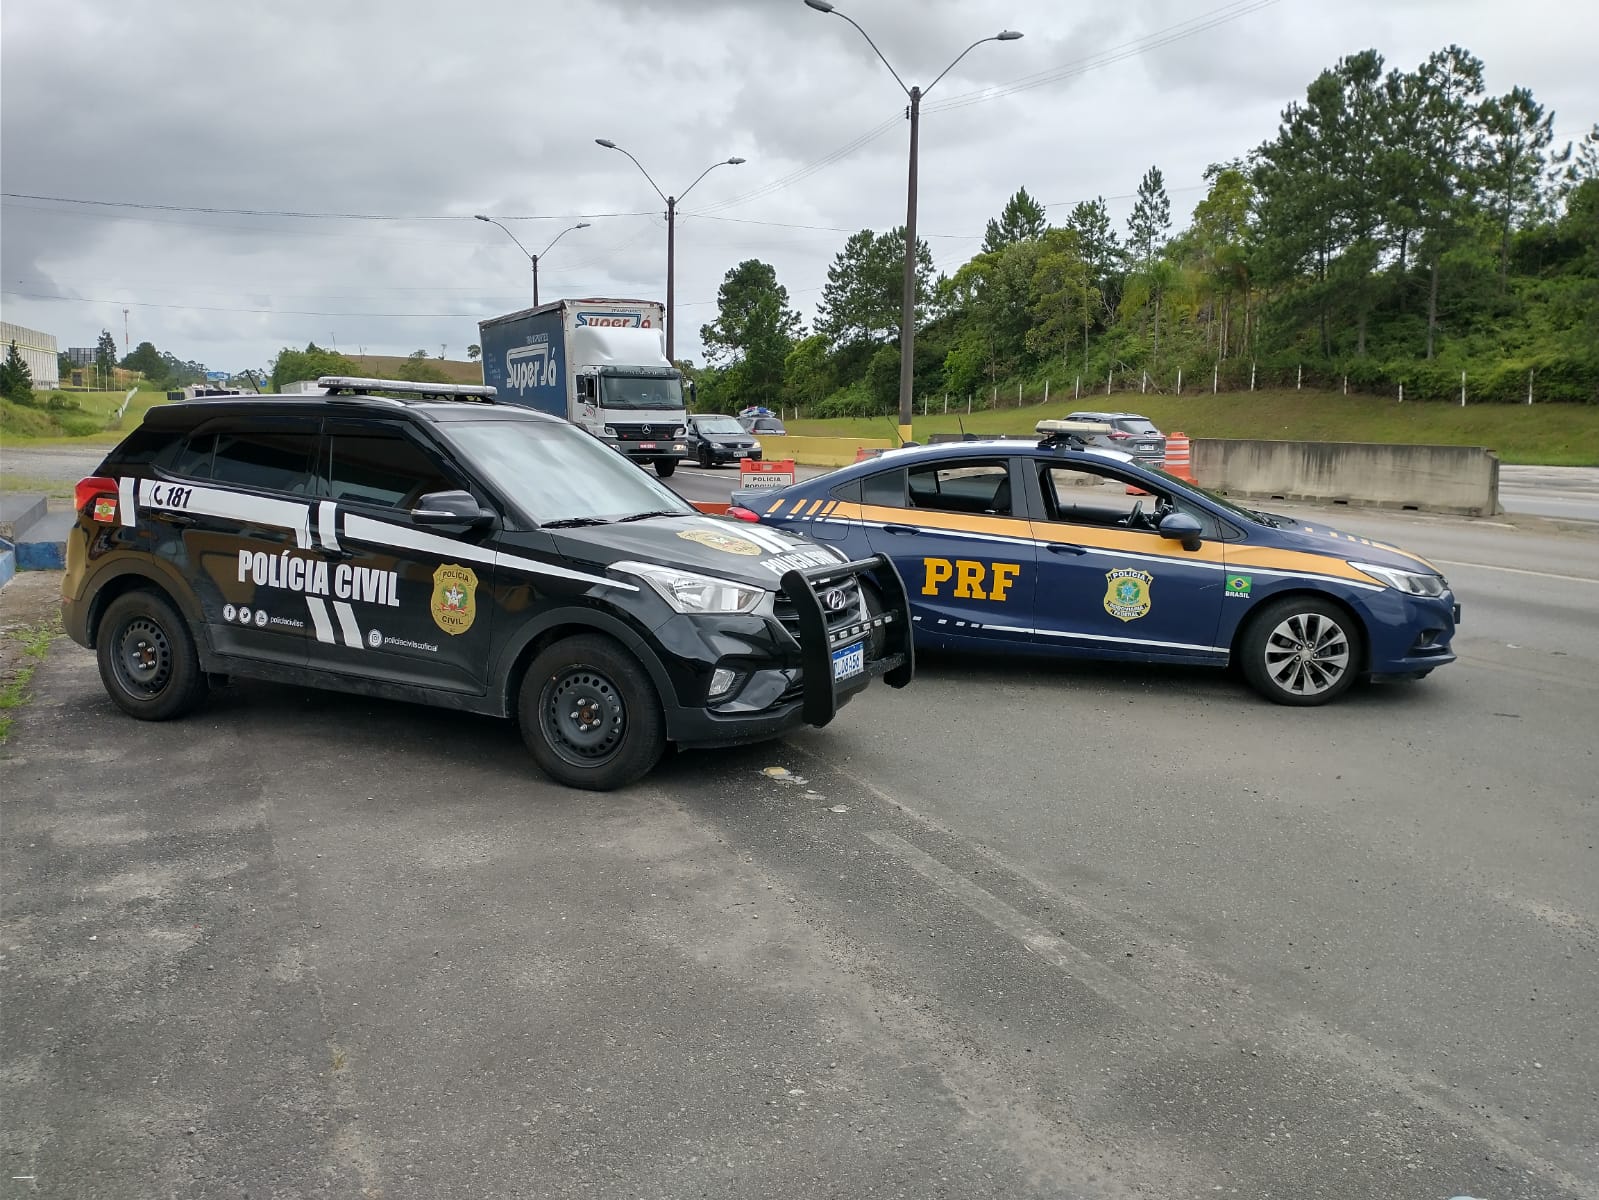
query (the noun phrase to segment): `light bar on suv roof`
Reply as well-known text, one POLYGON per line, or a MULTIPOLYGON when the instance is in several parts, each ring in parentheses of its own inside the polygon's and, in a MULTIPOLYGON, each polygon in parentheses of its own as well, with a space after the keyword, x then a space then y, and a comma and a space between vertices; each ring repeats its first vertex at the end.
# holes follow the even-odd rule
POLYGON ((479 400, 493 402, 496 396, 496 388, 492 386, 423 382, 369 378, 324 376, 317 379, 317 385, 325 389, 328 395, 376 392, 388 392, 444 398, 479 400))

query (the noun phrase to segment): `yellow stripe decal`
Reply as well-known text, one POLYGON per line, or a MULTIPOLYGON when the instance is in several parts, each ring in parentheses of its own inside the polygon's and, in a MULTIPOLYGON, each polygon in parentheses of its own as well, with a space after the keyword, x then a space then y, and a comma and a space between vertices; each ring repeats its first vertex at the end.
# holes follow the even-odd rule
POLYGON ((807 511, 807 517, 814 516, 823 503, 823 501, 819 499, 812 503, 811 507, 807 511))

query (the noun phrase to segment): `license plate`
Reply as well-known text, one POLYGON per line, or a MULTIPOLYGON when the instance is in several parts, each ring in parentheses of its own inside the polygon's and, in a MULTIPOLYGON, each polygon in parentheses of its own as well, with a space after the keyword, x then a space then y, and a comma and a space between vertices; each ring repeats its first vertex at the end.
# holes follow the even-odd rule
POLYGON ((1146 451, 1153 451, 1159 448, 1155 443, 1140 443, 1137 448, 1146 451))
POLYGON ((651 450, 656 448, 656 442, 641 442, 638 446, 642 449, 651 450))
POLYGON ((864 642, 856 644, 836 650, 832 654, 833 678, 835 682, 847 680, 864 672, 864 642))

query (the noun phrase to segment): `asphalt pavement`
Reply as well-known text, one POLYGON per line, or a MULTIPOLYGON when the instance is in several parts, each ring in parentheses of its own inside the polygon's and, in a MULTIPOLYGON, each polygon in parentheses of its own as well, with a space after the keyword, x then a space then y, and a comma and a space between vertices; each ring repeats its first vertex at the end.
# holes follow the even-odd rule
MULTIPOLYGON (((58 642, 4 752, 0 876, 5 879, 2 1196, 709 1197, 1586 1197, 1599 1197, 1599 858, 1594 830, 1599 800, 1599 537, 1556 527, 1344 510, 1339 526, 1425 553, 1449 574, 1465 608, 1457 663, 1416 684, 1360 688, 1325 710, 1277 709, 1222 672, 1022 661, 927 660, 908 692, 872 687, 828 727, 755 749, 678 754, 643 785, 608 797, 567 792, 543 781, 508 723, 278 686, 239 684, 181 723, 140 725, 111 708, 87 651, 58 642)), ((735 473, 685 469, 672 482, 700 499, 724 498, 735 473)))

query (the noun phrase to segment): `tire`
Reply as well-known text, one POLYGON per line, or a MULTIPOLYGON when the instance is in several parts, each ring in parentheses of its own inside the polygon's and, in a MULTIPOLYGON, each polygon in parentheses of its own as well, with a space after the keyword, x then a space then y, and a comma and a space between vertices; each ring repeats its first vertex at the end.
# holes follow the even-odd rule
POLYGON ((698 464, 703 469, 710 469, 713 465, 713 461, 710 453, 707 447, 701 446, 698 452, 698 464))
POLYGON ((167 599, 149 590, 138 589, 122 594, 109 604, 98 625, 96 640, 98 665, 102 681, 112 701, 127 714, 140 720, 159 721, 178 717, 198 706, 208 690, 207 678, 201 670, 193 637, 185 619, 167 599))
MULTIPOLYGON (((887 610, 880 591, 876 585, 868 580, 861 579, 860 586, 868 616, 874 619, 882 615, 887 610)), ((885 627, 874 627, 867 639, 867 656, 869 660, 874 661, 882 657, 887 646, 888 632, 885 627)))
POLYGON ((1273 703, 1290 706, 1315 706, 1328 703, 1343 694, 1363 671, 1364 641, 1357 621, 1348 612, 1328 601, 1309 595, 1287 597, 1264 606, 1252 617, 1240 643, 1242 673, 1250 685, 1273 703))
POLYGON ((518 719, 523 739, 542 770, 556 781, 569 787, 598 791, 616 790, 639 780, 657 765, 666 747, 664 712, 651 680, 638 660, 612 639, 598 635, 579 635, 556 642, 542 650, 531 664, 519 692, 518 719))
POLYGON ((658 476, 662 478, 669 478, 675 473, 678 464, 676 460, 661 460, 657 459, 654 465, 655 470, 658 476))

